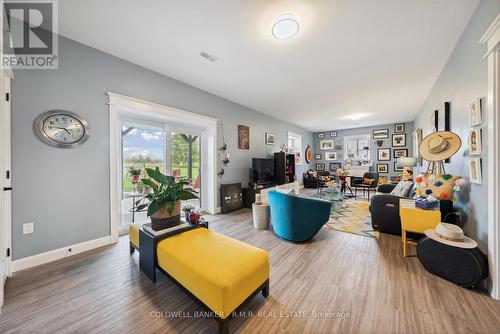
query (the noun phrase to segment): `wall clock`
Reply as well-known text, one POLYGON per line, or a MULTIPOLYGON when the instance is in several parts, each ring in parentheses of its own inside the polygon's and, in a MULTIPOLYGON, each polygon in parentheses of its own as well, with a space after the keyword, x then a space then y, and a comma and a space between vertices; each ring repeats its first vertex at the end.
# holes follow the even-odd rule
POLYGON ((58 110, 50 110, 38 116, 35 121, 35 131, 42 141, 52 146, 60 148, 74 148, 84 143, 88 138, 90 134, 90 129, 87 122, 82 118, 76 114, 68 111, 58 110))

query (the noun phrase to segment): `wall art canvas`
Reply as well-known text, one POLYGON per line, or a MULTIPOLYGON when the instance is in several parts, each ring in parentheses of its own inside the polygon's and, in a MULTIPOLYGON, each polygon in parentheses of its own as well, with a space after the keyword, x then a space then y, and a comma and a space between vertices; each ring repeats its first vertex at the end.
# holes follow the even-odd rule
POLYGON ((469 109, 468 107, 469 117, 469 122, 470 126, 477 126, 482 124, 482 116, 481 99, 477 98, 479 99, 475 99, 469 103, 469 109))
POLYGON ((238 148, 248 150, 250 147, 250 140, 249 127, 244 125, 238 125, 238 148))
POLYGON ((326 152, 325 155, 325 160, 329 161, 336 160, 337 160, 337 152, 326 152))
POLYGON ((390 161, 391 159, 390 148, 381 148, 377 150, 377 157, 379 161, 390 161))
POLYGON ((469 139, 468 137, 469 145, 469 154, 472 155, 480 155, 482 152, 482 130, 479 128, 475 128, 469 131, 469 139))
POLYGON ((406 146, 406 134, 393 134, 392 137, 392 146, 395 147, 402 147, 406 146))
POLYGON ((388 173, 388 164, 377 164, 377 172, 380 173, 388 173))
POLYGON ((378 130, 373 130, 373 139, 382 139, 389 138, 389 129, 376 129, 378 130))
POLYGON ((325 163, 316 163, 315 167, 316 169, 316 171, 325 171, 325 163))
POLYGON ((328 150, 333 149, 334 145, 334 144, 333 140, 323 140, 321 141, 320 142, 320 149, 323 150, 328 150))
POLYGON ((469 162, 469 172, 470 182, 472 183, 481 184, 482 182, 481 160, 480 158, 479 158, 472 158, 469 162))
POLYGON ((275 141, 275 137, 274 134, 270 133, 266 133, 265 136, 265 141, 266 145, 274 145, 275 141))

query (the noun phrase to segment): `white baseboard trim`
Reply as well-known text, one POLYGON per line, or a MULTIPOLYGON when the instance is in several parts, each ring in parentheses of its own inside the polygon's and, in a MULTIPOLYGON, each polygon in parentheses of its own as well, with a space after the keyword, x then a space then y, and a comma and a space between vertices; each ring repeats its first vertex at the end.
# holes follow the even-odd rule
POLYGON ((111 236, 108 236, 100 238, 80 243, 49 251, 35 255, 12 261, 12 272, 14 273, 26 269, 51 262, 70 256, 94 249, 100 247, 111 244, 111 236), (71 249, 71 252, 68 250, 71 249))

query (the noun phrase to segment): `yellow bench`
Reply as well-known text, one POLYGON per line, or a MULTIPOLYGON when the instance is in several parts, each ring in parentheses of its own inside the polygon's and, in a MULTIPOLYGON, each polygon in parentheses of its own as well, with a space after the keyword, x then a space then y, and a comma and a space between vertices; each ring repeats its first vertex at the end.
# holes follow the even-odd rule
MULTIPOLYGON (((203 306, 213 312, 212 316, 219 320, 219 333, 228 333, 228 322, 234 312, 247 301, 260 292, 267 298, 269 291, 269 257, 266 251, 204 228, 195 228, 166 238, 158 242, 156 246, 156 262, 154 266, 175 282, 187 293, 203 306)), ((141 248, 141 258, 149 251, 141 248)), ((147 266, 141 265, 141 269, 146 270, 147 266)), ((146 233, 140 229, 141 234, 146 233)))
POLYGON ((129 238, 130 244, 129 242, 130 250, 130 254, 133 254, 136 249, 139 250, 139 231, 141 226, 139 224, 133 223, 129 225, 129 238))

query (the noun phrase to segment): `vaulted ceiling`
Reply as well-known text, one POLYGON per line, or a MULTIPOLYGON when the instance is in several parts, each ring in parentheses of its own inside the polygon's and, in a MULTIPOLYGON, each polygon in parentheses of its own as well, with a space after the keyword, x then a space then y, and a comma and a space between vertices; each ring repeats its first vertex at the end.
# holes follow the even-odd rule
POLYGON ((272 116, 289 121, 312 131, 345 128, 413 120, 427 96, 479 1, 477 0, 319 0, 314 1, 226 0, 142 0, 59 0, 60 31, 62 35, 272 116), (294 38, 283 40, 275 39, 271 33, 273 21, 278 15, 292 13, 299 19, 300 31, 294 38), (218 61, 212 62, 200 56, 201 51, 218 57, 218 61))

